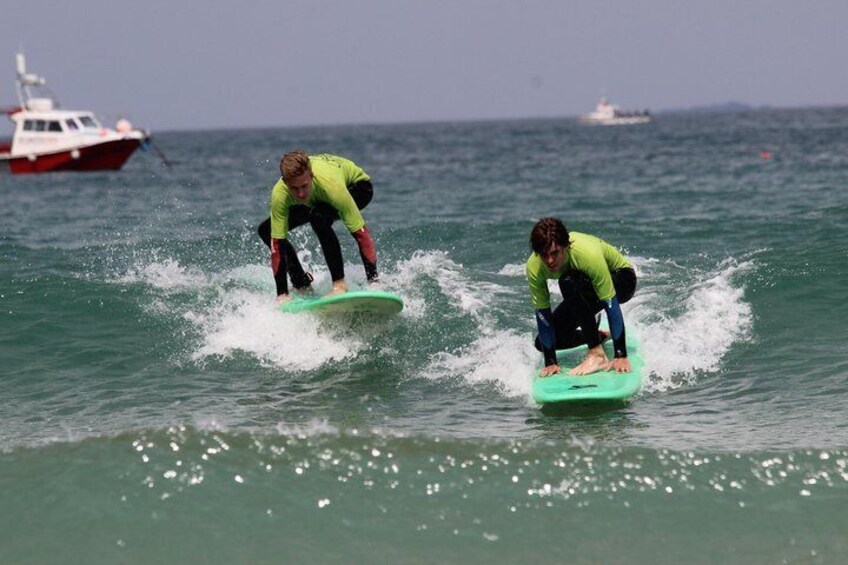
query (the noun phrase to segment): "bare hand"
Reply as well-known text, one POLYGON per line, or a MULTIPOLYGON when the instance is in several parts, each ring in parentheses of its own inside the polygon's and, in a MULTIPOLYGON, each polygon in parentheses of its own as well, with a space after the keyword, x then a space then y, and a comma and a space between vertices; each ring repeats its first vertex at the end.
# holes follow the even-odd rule
POLYGON ((615 371, 617 373, 630 373, 632 370, 631 364, 627 358, 615 358, 608 363, 607 370, 611 371, 615 371))
POLYGON ((589 350, 589 353, 582 363, 569 371, 569 375, 585 375, 604 370, 608 367, 609 363, 602 346, 599 345, 589 350))
POLYGON ((540 377, 545 377, 560 373, 561 371, 560 367, 554 363, 553 365, 549 365, 543 368, 540 372, 540 377))

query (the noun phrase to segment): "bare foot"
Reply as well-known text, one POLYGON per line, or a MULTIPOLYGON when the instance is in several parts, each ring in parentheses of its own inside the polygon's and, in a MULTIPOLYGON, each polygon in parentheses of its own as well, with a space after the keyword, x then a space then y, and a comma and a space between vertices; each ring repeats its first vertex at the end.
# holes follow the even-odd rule
POLYGON ((324 296, 332 296, 345 293, 348 289, 346 281, 343 279, 333 282, 332 289, 324 296))
POLYGON ((606 369, 608 365, 608 360, 602 346, 599 345, 594 348, 590 349, 588 354, 581 364, 569 371, 569 374, 574 375, 585 375, 606 369))

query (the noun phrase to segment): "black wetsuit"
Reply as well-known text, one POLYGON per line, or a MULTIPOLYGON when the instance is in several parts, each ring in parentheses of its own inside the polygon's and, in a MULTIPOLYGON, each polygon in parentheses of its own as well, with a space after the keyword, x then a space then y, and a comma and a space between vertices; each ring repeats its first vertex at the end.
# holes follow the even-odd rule
MULTIPOLYGON (((558 280, 559 288, 563 295, 563 302, 552 311, 552 324, 556 341, 554 349, 566 349, 585 344, 592 348, 600 343, 600 335, 586 336, 581 328, 585 326, 596 330, 595 315, 605 309, 605 303, 599 299, 588 277, 580 272, 571 271, 566 273, 558 280)), ((610 273, 618 302, 622 304, 628 302, 634 295, 637 283, 635 271, 631 268, 621 268, 610 273)), ((538 351, 545 352, 538 335, 534 343, 538 351)), ((626 357, 626 347, 621 339, 622 344, 616 344, 617 349, 622 349, 626 357)))
MULTIPOLYGON (((307 223, 311 225, 317 236, 326 260, 333 281, 345 277, 340 242, 332 227, 333 222, 340 218, 338 211, 326 204, 320 203, 315 206, 297 205, 289 207, 288 226, 289 231, 307 223)), ((294 288, 304 288, 310 285, 313 277, 304 271, 293 247, 287 238, 280 242, 286 255, 286 267, 294 288)), ((354 201, 360 210, 364 209, 373 198, 373 186, 370 180, 360 180, 348 187, 354 201)), ((270 217, 259 225, 257 229, 259 236, 267 247, 271 248, 271 221, 270 217)), ((278 281, 278 291, 282 281, 278 281)), ((274 276, 286 276, 281 273, 274 276)))

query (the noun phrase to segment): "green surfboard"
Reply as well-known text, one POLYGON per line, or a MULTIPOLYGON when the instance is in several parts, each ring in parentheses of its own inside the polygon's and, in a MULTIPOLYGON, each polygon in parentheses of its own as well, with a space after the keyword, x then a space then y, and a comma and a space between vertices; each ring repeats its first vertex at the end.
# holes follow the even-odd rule
POLYGON ((279 310, 284 313, 316 312, 333 314, 346 313, 366 313, 386 315, 399 313, 403 308, 403 301, 398 295, 379 290, 360 290, 330 296, 298 297, 279 306, 279 310))
MULTIPOLYGON (((644 367, 639 344, 628 335, 627 340, 628 358, 632 366, 632 373, 617 373, 613 371, 598 372, 582 376, 572 376, 567 373, 585 358, 587 351, 586 346, 556 351, 561 373, 546 377, 540 377, 541 368, 535 374, 532 386, 532 398, 540 405, 558 404, 579 401, 605 401, 624 400, 636 394, 642 386, 644 367)), ((608 358, 612 358, 611 340, 604 343, 608 358)))

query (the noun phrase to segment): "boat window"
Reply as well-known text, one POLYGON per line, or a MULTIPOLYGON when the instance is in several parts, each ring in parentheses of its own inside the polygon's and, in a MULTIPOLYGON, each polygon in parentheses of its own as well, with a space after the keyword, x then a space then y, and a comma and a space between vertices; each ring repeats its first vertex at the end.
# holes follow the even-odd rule
POLYGON ((79 116, 79 119, 83 126, 87 128, 100 128, 99 124, 90 116, 79 116))
POLYGON ((26 131, 34 131, 35 129, 35 124, 34 120, 26 120, 24 121, 23 130, 26 131))
POLYGON ((51 121, 49 122, 48 123, 48 131, 53 132, 61 132, 63 131, 61 125, 61 123, 57 121, 51 121))
POLYGON ((76 121, 72 119, 67 119, 65 122, 67 127, 69 131, 75 131, 79 130, 79 126, 78 126, 76 121))
POLYGON ((46 121, 44 120, 36 120, 35 127, 35 131, 42 132, 46 130, 46 121))

